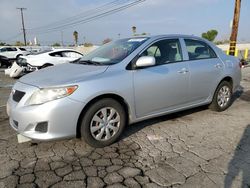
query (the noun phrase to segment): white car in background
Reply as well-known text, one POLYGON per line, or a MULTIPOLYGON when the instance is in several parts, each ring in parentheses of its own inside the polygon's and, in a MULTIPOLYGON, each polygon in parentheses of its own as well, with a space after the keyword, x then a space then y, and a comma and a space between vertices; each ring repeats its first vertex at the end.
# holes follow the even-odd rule
POLYGON ((31 52, 26 51, 26 49, 21 47, 14 47, 7 46, 3 47, 0 47, 0 55, 4 56, 11 60, 14 60, 21 56, 26 55, 27 55, 31 52))
POLYGON ((78 59, 82 57, 84 55, 79 52, 71 49, 57 49, 53 50, 48 50, 41 52, 34 54, 36 55, 31 55, 23 57, 18 58, 17 63, 19 66, 23 67, 29 72, 35 71, 49 66, 52 66, 64 63, 67 63, 78 59))
POLYGON ((19 77, 21 74, 36 71, 40 69, 45 68, 51 66, 58 65, 64 63, 68 63, 76 60, 84 56, 83 55, 83 54, 75 50, 69 49, 56 49, 54 50, 48 50, 36 53, 37 54, 32 55, 19 57, 16 62, 13 63, 12 67, 6 70, 5 69, 5 74, 10 76, 11 77, 19 77))

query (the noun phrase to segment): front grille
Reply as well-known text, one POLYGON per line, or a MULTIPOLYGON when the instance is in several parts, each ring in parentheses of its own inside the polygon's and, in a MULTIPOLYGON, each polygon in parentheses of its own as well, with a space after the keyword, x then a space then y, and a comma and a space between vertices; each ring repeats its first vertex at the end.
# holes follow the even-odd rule
POLYGON ((15 102, 19 102, 25 94, 26 93, 21 91, 15 90, 15 92, 13 94, 13 99, 15 102))

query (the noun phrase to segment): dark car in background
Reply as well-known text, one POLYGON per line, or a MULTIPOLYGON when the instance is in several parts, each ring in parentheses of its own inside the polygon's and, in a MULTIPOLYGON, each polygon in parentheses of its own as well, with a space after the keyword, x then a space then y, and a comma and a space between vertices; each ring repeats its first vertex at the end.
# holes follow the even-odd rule
POLYGON ((0 67, 9 67, 13 64, 11 62, 7 57, 0 55, 0 67))

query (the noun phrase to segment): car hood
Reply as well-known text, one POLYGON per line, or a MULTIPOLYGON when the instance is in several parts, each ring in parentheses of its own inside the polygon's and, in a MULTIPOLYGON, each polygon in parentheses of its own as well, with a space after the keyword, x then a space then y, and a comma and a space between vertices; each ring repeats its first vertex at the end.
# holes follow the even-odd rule
POLYGON ((86 65, 80 64, 66 63, 68 64, 63 64, 56 66, 45 68, 41 70, 34 72, 31 73, 24 76, 19 79, 20 82, 31 85, 41 88, 58 86, 63 85, 67 85, 77 83, 77 82, 93 78, 97 75, 102 73, 106 71, 108 67, 109 66, 104 66, 86 65))

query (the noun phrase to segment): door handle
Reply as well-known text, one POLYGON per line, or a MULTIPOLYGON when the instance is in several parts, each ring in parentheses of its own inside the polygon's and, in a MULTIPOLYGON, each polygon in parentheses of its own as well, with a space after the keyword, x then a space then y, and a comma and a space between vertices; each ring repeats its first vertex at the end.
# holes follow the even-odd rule
POLYGON ((222 64, 219 63, 213 66, 217 67, 215 68, 222 68, 222 64))
POLYGON ((189 72, 186 68, 182 68, 179 72, 178 70, 178 73, 185 74, 188 72, 189 72))

